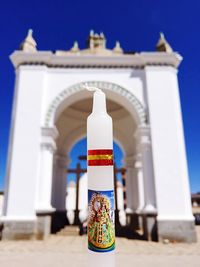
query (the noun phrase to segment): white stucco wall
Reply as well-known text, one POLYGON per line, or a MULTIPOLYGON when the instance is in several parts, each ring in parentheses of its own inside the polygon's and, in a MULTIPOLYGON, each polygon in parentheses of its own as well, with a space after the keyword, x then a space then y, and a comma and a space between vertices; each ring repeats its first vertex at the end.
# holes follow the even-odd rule
POLYGON ((7 186, 9 185, 8 195, 6 197, 7 206, 6 213, 7 218, 25 218, 29 220, 36 219, 35 212, 35 205, 37 190, 36 192, 39 172, 40 149, 41 139, 41 117, 43 102, 43 96, 45 85, 45 67, 40 66, 34 69, 34 71, 30 68, 20 67, 17 71, 12 119, 11 132, 11 138, 9 146, 9 159, 8 161, 9 177, 6 178, 7 186))
POLYGON ((146 67, 147 92, 151 130, 153 161, 158 215, 158 220, 193 220, 191 208, 188 173, 187 166, 183 131, 178 84, 177 79, 177 70, 171 67, 155 67, 146 67))

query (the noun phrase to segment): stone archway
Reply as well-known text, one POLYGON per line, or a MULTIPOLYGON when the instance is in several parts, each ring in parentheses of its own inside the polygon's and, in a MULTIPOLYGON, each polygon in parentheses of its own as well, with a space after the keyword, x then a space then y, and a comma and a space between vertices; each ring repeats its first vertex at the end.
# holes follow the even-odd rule
MULTIPOLYGON (((166 238, 189 242, 195 241, 195 234, 190 201, 187 168, 180 107, 180 99, 178 94, 177 69, 180 62, 180 56, 176 53, 142 53, 134 55, 118 55, 113 53, 112 57, 102 54, 96 55, 87 50, 88 53, 68 54, 71 52, 58 52, 54 54, 50 52, 39 51, 33 54, 14 51, 11 57, 13 64, 17 70, 16 77, 16 96, 14 101, 11 132, 9 146, 4 210, 2 220, 4 228, 2 234, 4 239, 21 238, 21 234, 27 238, 32 238, 36 235, 45 235, 49 233, 49 228, 51 215, 54 210, 51 204, 51 192, 52 170, 54 155, 60 151, 58 147, 58 132, 55 126, 60 116, 65 109, 79 100, 86 97, 86 93, 81 86, 84 81, 91 85, 95 85, 106 91, 108 98, 126 108, 137 125, 135 140, 137 144, 137 155, 129 153, 125 164, 136 173, 142 171, 145 188, 145 207, 142 212, 151 215, 158 211, 157 221, 160 241, 166 238), (151 136, 145 109, 148 107, 148 113, 151 124, 151 136)), ((60 165, 65 166, 67 160, 62 153, 59 157, 60 165)), ((134 139, 132 135, 127 138, 134 139)))
MULTIPOLYGON (((56 156, 54 158, 54 175, 53 190, 54 200, 59 193, 60 201, 54 201, 53 206, 57 205, 56 209, 64 212, 64 206, 65 194, 66 192, 61 189, 65 188, 64 183, 66 167, 69 160, 67 156, 71 146, 79 139, 86 134, 86 118, 90 111, 92 105, 90 93, 83 91, 82 84, 72 86, 56 97, 50 106, 46 115, 45 125, 48 127, 55 125, 59 133, 59 136, 56 142, 57 146, 56 156), (77 123, 79 119, 83 122, 77 123), (84 111, 83 107, 88 107, 84 111), (57 188, 55 191, 55 183, 57 188), (61 186, 58 186, 59 182, 61 186), (70 95, 68 92, 69 89, 70 95)), ((131 180, 134 175, 134 163, 136 160, 136 147, 134 134, 138 128, 146 124, 146 115, 145 110, 142 105, 135 96, 125 89, 117 85, 108 83, 98 82, 88 82, 88 84, 97 86, 105 90, 107 97, 108 112, 111 112, 114 122, 114 138, 124 147, 126 158, 124 161, 128 169, 129 178, 127 184, 130 189, 138 186, 136 182, 131 180)), ((134 198, 131 195, 131 190, 127 198, 129 210, 137 209, 137 204, 133 205, 134 198)))
POLYGON ((44 123, 44 127, 53 127, 54 123, 59 116, 67 106, 64 100, 68 99, 68 106, 74 102, 73 99, 81 99, 84 94, 85 90, 82 85, 86 83, 90 86, 94 86, 98 87, 107 92, 107 97, 110 97, 111 95, 115 95, 121 98, 121 99, 117 101, 118 103, 121 101, 127 104, 127 108, 133 116, 137 122, 141 125, 145 125, 147 121, 147 117, 145 109, 138 99, 129 91, 123 87, 114 83, 101 81, 84 81, 86 82, 76 84, 70 87, 65 89, 54 98, 49 107, 46 113, 44 123), (81 98, 76 97, 78 93, 81 98))

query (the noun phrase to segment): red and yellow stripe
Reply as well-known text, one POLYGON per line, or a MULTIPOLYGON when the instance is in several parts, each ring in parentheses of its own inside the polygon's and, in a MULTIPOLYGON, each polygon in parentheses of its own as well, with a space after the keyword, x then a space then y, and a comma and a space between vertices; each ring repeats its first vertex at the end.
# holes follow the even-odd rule
POLYGON ((93 150, 88 150, 88 154, 87 158, 88 162, 88 166, 106 166, 113 165, 113 150, 111 149, 97 149, 93 150))

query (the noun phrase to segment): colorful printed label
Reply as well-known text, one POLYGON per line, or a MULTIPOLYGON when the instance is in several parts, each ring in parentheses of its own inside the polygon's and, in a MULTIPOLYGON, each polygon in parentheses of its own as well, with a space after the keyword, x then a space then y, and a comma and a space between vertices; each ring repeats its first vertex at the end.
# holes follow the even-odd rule
POLYGON ((88 166, 104 166, 113 165, 113 150, 111 149, 97 149, 93 150, 88 150, 88 156, 87 158, 88 162, 88 166))
POLYGON ((98 191, 88 190, 89 211, 88 216, 88 248, 93 251, 98 252, 107 252, 113 250, 115 247, 115 238, 114 215, 114 190, 106 191, 98 191))

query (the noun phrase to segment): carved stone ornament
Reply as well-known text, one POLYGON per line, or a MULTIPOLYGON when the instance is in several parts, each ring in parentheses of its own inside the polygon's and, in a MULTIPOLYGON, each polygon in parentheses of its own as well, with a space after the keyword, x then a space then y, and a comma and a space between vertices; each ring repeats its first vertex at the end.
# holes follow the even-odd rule
POLYGON ((20 46, 20 50, 24 51, 25 52, 36 52, 37 50, 36 48, 37 44, 35 40, 32 35, 33 33, 33 32, 30 28, 28 32, 28 33, 25 39, 21 44, 20 46))
POLYGON ((150 126, 148 125, 144 126, 139 126, 136 131, 135 136, 135 137, 137 140, 137 148, 138 152, 139 152, 144 149, 149 149, 151 145, 150 132, 150 126))
POLYGON ((160 37, 156 46, 156 50, 159 52, 163 52, 172 53, 173 51, 172 47, 171 47, 165 38, 164 34, 161 32, 160 35, 160 37))

